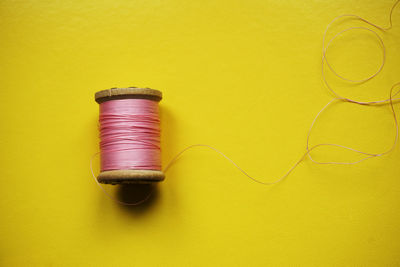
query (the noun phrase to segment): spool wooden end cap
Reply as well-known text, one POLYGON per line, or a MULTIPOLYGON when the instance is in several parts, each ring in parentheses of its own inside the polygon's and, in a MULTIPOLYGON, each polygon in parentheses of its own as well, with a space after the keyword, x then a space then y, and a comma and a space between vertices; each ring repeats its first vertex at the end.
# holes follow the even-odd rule
POLYGON ((113 88, 96 92, 95 97, 96 102, 100 104, 100 103, 111 100, 118 99, 127 99, 131 98, 136 99, 148 99, 153 100, 159 102, 162 98, 162 92, 158 90, 147 88, 127 87, 129 88, 113 88))
MULTIPOLYGON (((103 171, 98 175, 97 179, 99 183, 110 184, 124 184, 147 183, 159 182, 164 180, 165 176, 163 172, 158 170, 111 170, 109 171, 103 171)), ((148 99, 159 102, 162 98, 162 92, 154 89, 146 88, 128 87, 130 88, 113 88, 96 92, 95 97, 96 102, 100 104, 107 101, 111 100, 120 99, 148 99)))
POLYGON ((97 179, 99 183, 110 184, 125 184, 146 183, 150 183, 163 181, 165 177, 164 173, 162 171, 152 170, 112 170, 108 171, 104 171, 100 173, 97 179))

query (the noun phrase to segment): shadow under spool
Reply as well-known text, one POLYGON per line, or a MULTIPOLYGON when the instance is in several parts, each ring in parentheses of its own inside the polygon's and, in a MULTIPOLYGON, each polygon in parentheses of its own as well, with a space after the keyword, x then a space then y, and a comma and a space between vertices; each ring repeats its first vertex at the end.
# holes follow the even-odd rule
MULTIPOLYGON (((124 184, 147 183, 159 182, 164 180, 165 176, 163 172, 159 170, 151 170, 129 169, 122 170, 115 170, 103 171, 98 175, 97 179, 99 183, 110 184, 124 184)), ((100 104, 104 102, 119 99, 147 99, 158 102, 162 99, 162 92, 154 89, 146 88, 142 88, 130 87, 128 88, 113 88, 96 92, 95 97, 96 102, 100 104)))

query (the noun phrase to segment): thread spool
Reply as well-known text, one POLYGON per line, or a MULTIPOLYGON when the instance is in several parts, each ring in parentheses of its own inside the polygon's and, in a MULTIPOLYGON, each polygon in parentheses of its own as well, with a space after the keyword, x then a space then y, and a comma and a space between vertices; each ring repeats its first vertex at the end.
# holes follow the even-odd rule
MULTIPOLYGON (((164 173, 160 170, 153 170, 143 169, 137 168, 139 169, 121 169, 109 170, 101 171, 97 178, 99 183, 110 184, 121 184, 144 183, 151 183, 163 181, 165 177, 164 173)), ((112 101, 122 99, 147 99, 158 103, 162 98, 162 92, 154 89, 146 88, 142 88, 131 87, 127 88, 113 88, 96 92, 95 95, 95 101, 100 105, 105 102, 112 101)))

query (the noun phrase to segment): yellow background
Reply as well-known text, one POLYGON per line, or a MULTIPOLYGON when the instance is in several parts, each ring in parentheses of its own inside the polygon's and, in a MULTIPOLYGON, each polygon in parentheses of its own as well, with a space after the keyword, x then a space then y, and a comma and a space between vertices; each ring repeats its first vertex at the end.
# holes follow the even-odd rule
MULTIPOLYGON (((254 184, 214 151, 201 148, 190 150, 169 171, 165 182, 159 184, 155 196, 145 205, 129 208, 117 204, 108 199, 95 184, 89 170, 89 159, 98 149, 98 104, 93 100, 96 91, 113 87, 141 86, 162 90, 164 97, 161 103, 163 165, 185 146, 196 143, 213 145, 228 155, 251 174, 265 181, 272 181, 283 174, 304 152, 306 132, 315 115, 332 97, 322 83, 320 71, 322 33, 331 19, 343 13, 357 14, 381 25, 387 25, 389 11, 393 1, 352 0, 322 1, 273 0, 221 1, 127 1, 113 0, 91 1, 7 1, 0 2, 0 126, 0 180, 0 266, 258 266, 273 265, 400 266, 400 154, 398 145, 391 154, 352 166, 324 166, 305 161, 283 183, 270 187, 254 184)), ((394 127, 388 106, 370 108, 341 103, 327 110, 318 121, 311 142, 335 142, 371 152, 379 152, 391 146, 394 135, 394 127)), ((357 78, 374 71, 381 61, 381 49, 371 34, 353 31, 338 39, 327 55, 342 74, 357 78)), ((360 86, 350 86, 328 77, 343 95, 365 99, 387 97, 391 85, 400 79, 400 7, 393 16, 394 29, 383 35, 388 56, 384 70, 376 79, 360 86)), ((317 159, 338 160, 356 159, 356 155, 331 148, 315 152, 317 159)), ((357 22, 346 21, 331 29, 336 32, 346 26, 360 26, 357 22)), ((118 194, 116 187, 108 186, 110 192, 118 194)))

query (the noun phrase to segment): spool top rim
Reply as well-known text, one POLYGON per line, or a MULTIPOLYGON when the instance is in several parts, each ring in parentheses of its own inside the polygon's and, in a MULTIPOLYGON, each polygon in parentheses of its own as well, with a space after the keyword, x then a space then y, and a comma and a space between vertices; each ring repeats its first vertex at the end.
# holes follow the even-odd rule
POLYGON ((129 88, 113 88, 99 91, 95 93, 95 99, 98 104, 102 103, 106 101, 117 99, 137 98, 148 99, 153 100, 159 102, 162 98, 162 92, 158 90, 149 88, 127 87, 129 88))

